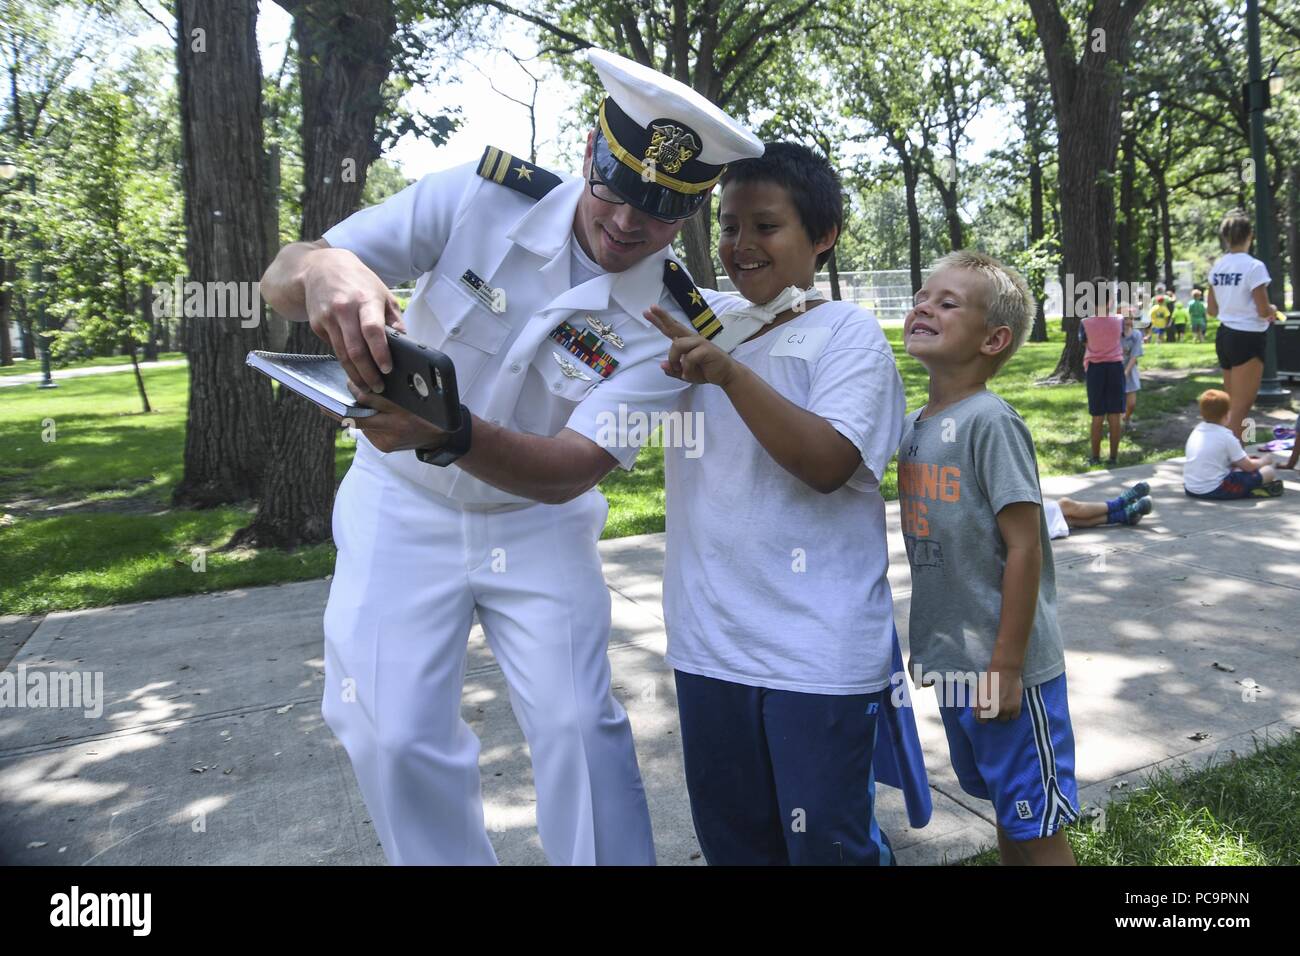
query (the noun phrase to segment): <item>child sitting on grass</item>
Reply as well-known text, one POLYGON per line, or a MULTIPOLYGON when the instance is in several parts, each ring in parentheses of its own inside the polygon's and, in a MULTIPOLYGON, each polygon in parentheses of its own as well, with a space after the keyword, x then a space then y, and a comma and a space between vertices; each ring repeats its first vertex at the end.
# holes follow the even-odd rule
POLYGON ((668 663, 674 668, 687 786, 700 849, 709 865, 890 864, 893 854, 875 819, 873 761, 882 714, 889 703, 895 637, 881 481, 897 446, 906 404, 890 344, 871 313, 849 302, 823 300, 814 287, 814 272, 828 259, 843 223, 840 181, 826 160, 796 143, 768 143, 763 157, 732 163, 721 178, 718 255, 743 298, 692 289, 694 331, 655 307, 644 315, 672 340, 665 372, 697 386, 684 392, 678 409, 702 422, 701 453, 692 458, 680 447, 665 448, 667 546, 663 590, 668 663), (763 322, 729 353, 705 337, 719 314, 741 307, 763 322))
POLYGON ((1219 500, 1230 500, 1251 497, 1275 497, 1283 494, 1283 482, 1277 478, 1275 468, 1262 457, 1248 455, 1228 425, 1231 400, 1228 392, 1210 388, 1199 396, 1198 403, 1202 420, 1190 434, 1185 447, 1184 482, 1185 494, 1191 497, 1219 500))
POLYGON ((1034 314, 1033 298, 1021 276, 982 253, 959 250, 940 259, 914 301, 903 328, 906 351, 929 370, 928 403, 907 417, 899 450, 898 485, 904 537, 912 573, 910 620, 911 673, 930 675, 940 695, 940 709, 958 781, 967 794, 993 802, 1003 864, 1074 864, 1063 826, 1077 819, 1073 736, 1067 701, 1064 654, 1058 621, 1054 568, 1031 433, 1019 414, 985 385, 1027 338, 1034 314), (974 672, 993 699, 971 706, 964 693, 974 672))

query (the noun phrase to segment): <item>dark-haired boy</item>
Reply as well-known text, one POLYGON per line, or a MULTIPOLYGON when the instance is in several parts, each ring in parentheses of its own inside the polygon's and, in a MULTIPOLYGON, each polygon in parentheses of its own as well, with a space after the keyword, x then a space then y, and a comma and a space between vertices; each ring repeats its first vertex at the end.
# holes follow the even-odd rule
MULTIPOLYGON (((842 227, 843 202, 838 179, 826 161, 794 143, 769 143, 762 158, 733 163, 721 181, 719 258, 744 299, 704 291, 712 311, 728 321, 713 342, 654 308, 647 315, 672 341, 665 372, 700 387, 685 391, 678 408, 703 424, 703 453, 693 458, 680 448, 666 448, 667 534, 664 600, 669 662, 675 670, 687 780, 696 832, 707 862, 717 864, 889 864, 893 855, 875 820, 873 758, 891 681, 894 634, 880 480, 896 448, 906 402, 890 346, 871 313, 850 303, 825 301, 813 286, 815 270, 826 261, 842 227), (731 355, 716 344, 739 341, 731 355)), ((691 316, 708 335, 708 317, 691 316)))
POLYGON ((1032 437, 1016 410, 985 386, 1028 336, 1034 313, 1033 299, 1022 277, 983 254, 959 250, 940 260, 916 297, 904 325, 905 348, 930 372, 928 402, 906 418, 898 458, 898 486, 904 538, 912 572, 909 637, 912 675, 936 686, 954 770, 964 791, 994 804, 1000 853, 1003 864, 1074 864, 1062 826, 1077 818, 1073 736, 1067 703, 1063 647, 1057 619, 1054 568, 1032 437))

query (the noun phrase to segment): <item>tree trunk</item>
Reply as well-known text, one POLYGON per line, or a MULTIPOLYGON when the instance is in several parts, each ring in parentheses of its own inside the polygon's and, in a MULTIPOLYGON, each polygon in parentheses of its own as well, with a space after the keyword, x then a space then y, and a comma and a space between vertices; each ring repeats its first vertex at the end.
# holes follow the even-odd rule
POLYGON ((958 192, 955 182, 943 185, 941 180, 936 177, 934 181, 941 198, 943 204, 951 252, 964 248, 964 228, 958 210, 958 192))
POLYGON ((36 337, 31 319, 28 314, 27 302, 24 296, 21 305, 21 317, 18 322, 23 341, 21 351, 22 357, 28 360, 35 360, 37 356, 36 351, 36 337))
POLYGON ((1164 171, 1162 169, 1156 178, 1158 214, 1158 218, 1163 266, 1163 281, 1167 289, 1173 289, 1174 284, 1172 242, 1169 206, 1169 197, 1167 183, 1164 171))
POLYGON ((716 275, 714 271, 710 231, 711 222, 712 196, 699 212, 688 219, 681 233, 687 268, 697 286, 717 289, 716 275))
POLYGON ((137 356, 137 349, 135 343, 128 338, 123 344, 130 358, 138 391, 142 402, 142 409, 144 413, 151 413, 152 409, 148 398, 137 356))
MULTIPOLYGON (((1031 92, 1024 100, 1027 156, 1030 188, 1030 213, 1029 234, 1030 246, 1036 248, 1044 236, 1044 207, 1041 136, 1038 114, 1038 105, 1031 92)), ((1030 336, 1032 342, 1045 342, 1048 338, 1045 316, 1045 274, 1043 269, 1032 269, 1028 277, 1035 297, 1035 316, 1030 336)))
POLYGON ((1159 243, 1160 241, 1157 217, 1153 215, 1150 219, 1143 263, 1143 275, 1145 279, 1159 281, 1158 274, 1159 243))
MULTIPOLYGON (((1089 30, 1079 38, 1080 57, 1076 60, 1070 37, 1071 25, 1062 17, 1059 0, 1028 0, 1043 48, 1057 117, 1064 272, 1086 282, 1098 276, 1114 278, 1113 247, 1115 219, 1115 196, 1111 182, 1120 136, 1120 109, 1124 60, 1132 22, 1144 5, 1144 0, 1094 0, 1086 22, 1089 30)), ((1060 382, 1082 380, 1084 345, 1078 337, 1079 317, 1067 315, 1063 320, 1065 343, 1052 379, 1060 382)))
MULTIPOLYGON (((227 0, 221 3, 177 0, 177 64, 183 150, 187 268, 190 281, 202 283, 255 283, 267 264, 262 183, 263 151, 260 59, 256 36, 257 0, 227 0)), ((189 395, 183 477, 174 494, 175 503, 202 507, 243 500, 258 495, 269 450, 271 380, 245 366, 246 352, 264 347, 265 337, 259 310, 255 327, 245 329, 239 317, 192 316, 189 325, 189 395)))
POLYGON ((833 301, 840 301, 842 297, 839 279, 839 275, 837 262, 836 249, 833 247, 830 252, 826 265, 828 270, 830 286, 831 286, 831 296, 833 301))
MULTIPOLYGON (((381 89, 391 70, 396 21, 393 0, 320 0, 310 3, 280 2, 292 14, 301 88, 304 185, 301 237, 312 241, 358 208, 369 165, 378 154, 376 138, 377 118, 383 106, 381 89)), ((313 404, 284 389, 280 389, 275 406, 273 433, 274 458, 268 470, 264 492, 254 522, 234 535, 229 546, 292 548, 329 540, 335 485, 334 448, 338 427, 313 404)), ((328 355, 328 346, 314 335, 306 322, 292 322, 285 351, 328 355)))
POLYGON ((160 321, 153 313, 149 284, 141 282, 139 288, 139 303, 143 320, 148 323, 150 331, 149 336, 144 346, 144 361, 155 362, 158 358, 158 344, 160 321))
POLYGON ((1137 280, 1138 262, 1136 244, 1138 208, 1136 202, 1136 130, 1125 131, 1121 148, 1122 154, 1120 186, 1120 214, 1117 229, 1117 256, 1118 278, 1126 282, 1132 282, 1137 280))
POLYGON ((923 285, 921 261, 921 226, 917 199, 918 173, 910 156, 899 144, 895 142, 895 150, 899 157, 904 179, 906 210, 909 234, 909 260, 910 280, 913 294, 923 285))

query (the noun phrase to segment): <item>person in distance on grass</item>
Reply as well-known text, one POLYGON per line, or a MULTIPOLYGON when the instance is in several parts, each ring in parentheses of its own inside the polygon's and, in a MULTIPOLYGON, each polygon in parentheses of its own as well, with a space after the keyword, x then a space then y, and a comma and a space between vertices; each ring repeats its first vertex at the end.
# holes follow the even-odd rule
POLYGON ((1109 431, 1109 449, 1108 466, 1116 466, 1121 427, 1120 422, 1125 409, 1125 369, 1123 359, 1123 323, 1119 314, 1110 314, 1107 309, 1113 304, 1114 292, 1108 280, 1102 277, 1094 280, 1094 285, 1098 290, 1098 314, 1082 319, 1081 326, 1087 345, 1083 363, 1085 369, 1088 410, 1091 417, 1089 466, 1101 464, 1100 451, 1103 422, 1109 431))
POLYGON ((1138 359, 1144 352, 1142 331, 1136 327, 1135 310, 1132 306, 1125 306, 1122 310, 1123 320, 1122 349, 1124 368, 1124 389, 1125 407, 1122 423, 1124 430, 1132 428, 1132 417, 1136 407, 1137 394, 1141 387, 1138 359))

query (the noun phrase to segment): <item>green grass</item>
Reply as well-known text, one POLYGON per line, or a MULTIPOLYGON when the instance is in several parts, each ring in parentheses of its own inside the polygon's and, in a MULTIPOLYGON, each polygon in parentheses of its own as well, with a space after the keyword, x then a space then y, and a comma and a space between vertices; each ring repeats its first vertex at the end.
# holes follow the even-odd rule
MULTIPOLYGON (((133 376, 129 371, 66 380, 54 391, 29 385, 0 388, 0 501, 10 505, 32 497, 50 502, 94 502, 103 512, 9 518, 0 529, 0 613, 30 614, 322 577, 333 569, 334 546, 325 544, 288 553, 276 551, 205 553, 203 571, 193 570, 198 550, 220 547, 254 515, 253 503, 205 510, 170 510, 169 497, 181 475, 189 372, 184 366, 158 368, 145 365, 141 370, 154 412, 143 415, 133 376)), ((340 478, 350 463, 353 447, 341 436, 336 448, 336 473, 340 478)))
MULTIPOLYGON (((52 361, 52 369, 58 371, 72 369, 130 364, 130 357, 122 355, 99 356, 88 359, 82 359, 66 362, 52 361)), ((0 377, 27 374, 39 374, 42 369, 39 357, 34 360, 15 359, 14 366, 0 366, 0 377)), ((159 353, 159 361, 183 359, 185 354, 179 352, 159 353)), ((147 368, 148 364, 141 359, 142 368, 147 368)))
MULTIPOLYGON (((1102 866, 1294 866, 1300 863, 1300 736, 1208 768, 1181 776, 1165 771, 1145 781, 1145 787, 1106 808, 1104 828, 1096 822, 1079 824, 1066 831, 1077 860, 1081 865, 1102 866)), ((965 865, 997 865, 997 850, 991 848, 961 862, 965 865)))
MULTIPOLYGON (((28 385, 0 388, 0 510, 18 511, 22 499, 96 504, 97 513, 15 517, 0 526, 0 612, 38 613, 323 576, 332 568, 333 548, 328 544, 294 553, 207 554, 205 572, 192 571, 193 548, 217 549, 254 514, 252 503, 203 511, 170 511, 170 494, 181 477, 188 380, 185 366, 161 368, 145 364, 141 368, 155 412, 142 415, 133 376, 128 372, 67 379, 52 391, 28 385)), ((1051 373, 1062 345, 1059 331, 1052 342, 1027 344, 992 385, 1020 411, 1035 436, 1042 475, 1079 472, 1086 456, 1086 402, 1082 384, 1046 387, 1033 384, 1051 373)), ((646 446, 631 473, 617 469, 600 485, 611 503, 605 538, 663 531, 663 450, 646 446)), ((1146 422, 1161 412, 1188 408, 1198 392, 1218 380, 1210 374, 1166 384, 1148 383, 1139 400, 1139 416, 1146 422)), ((1213 344, 1154 346, 1142 360, 1145 368, 1193 368, 1214 366, 1213 344)), ((900 329, 885 330, 895 350, 910 409, 925 402, 925 370, 902 351, 900 329)), ((1120 464, 1137 464, 1181 453, 1182 439, 1170 447, 1151 446, 1142 435, 1123 437, 1120 464)), ((351 462, 352 446, 341 436, 335 450, 339 478, 351 462)), ((897 497, 892 468, 882 485, 886 498, 897 497)), ((91 361, 111 364, 120 356, 91 361)))

